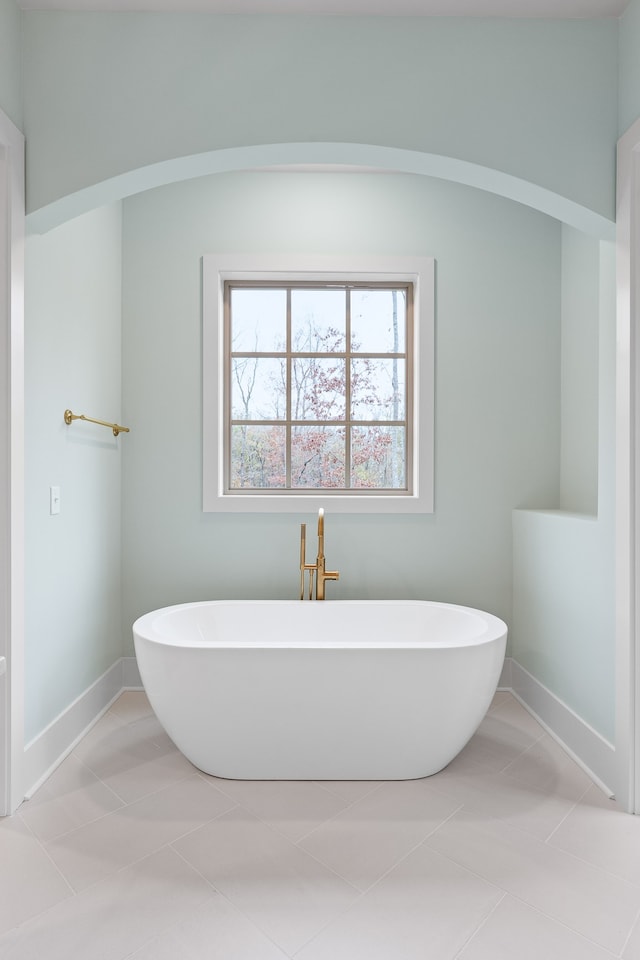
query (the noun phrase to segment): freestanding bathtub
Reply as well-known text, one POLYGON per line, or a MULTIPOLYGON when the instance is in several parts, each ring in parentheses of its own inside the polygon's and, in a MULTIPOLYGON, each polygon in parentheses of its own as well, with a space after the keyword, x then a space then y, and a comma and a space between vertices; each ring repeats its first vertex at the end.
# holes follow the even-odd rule
POLYGON ((427 777, 442 769, 457 755, 477 729, 495 692, 504 659, 507 627, 498 617, 473 609, 435 601, 213 601, 170 606, 141 616, 133 625, 136 653, 143 684, 156 715, 175 744, 196 767, 209 774, 229 779, 318 780, 389 780, 427 777))

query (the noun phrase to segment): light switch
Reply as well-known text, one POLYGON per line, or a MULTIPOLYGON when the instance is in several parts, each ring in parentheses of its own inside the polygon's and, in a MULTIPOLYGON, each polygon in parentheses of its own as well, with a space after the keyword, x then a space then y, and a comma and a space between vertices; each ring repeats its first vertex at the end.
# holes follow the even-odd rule
POLYGON ((56 515, 60 513, 60 486, 50 486, 50 515, 56 515))

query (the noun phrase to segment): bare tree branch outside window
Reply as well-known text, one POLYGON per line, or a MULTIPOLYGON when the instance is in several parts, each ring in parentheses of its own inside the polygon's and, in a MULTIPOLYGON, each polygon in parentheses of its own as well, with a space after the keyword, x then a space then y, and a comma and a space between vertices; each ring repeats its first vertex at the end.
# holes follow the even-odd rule
POLYGON ((407 453, 411 430, 411 400, 409 388, 412 359, 412 293, 411 284, 271 284, 228 282, 226 292, 226 401, 228 438, 228 488, 233 491, 309 491, 362 492, 407 491, 407 453))

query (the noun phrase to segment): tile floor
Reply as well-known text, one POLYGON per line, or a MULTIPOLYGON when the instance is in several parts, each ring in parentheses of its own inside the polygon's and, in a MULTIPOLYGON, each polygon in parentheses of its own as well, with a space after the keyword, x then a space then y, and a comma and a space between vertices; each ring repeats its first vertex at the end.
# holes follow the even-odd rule
POLYGON ((200 774, 177 752, 154 718, 143 693, 125 692, 43 787, 11 818, 0 820, 0 960, 287 960, 606 960, 640 960, 640 818, 621 813, 508 693, 498 693, 484 722, 466 749, 446 770, 426 780, 398 782, 253 782, 220 780, 200 774))

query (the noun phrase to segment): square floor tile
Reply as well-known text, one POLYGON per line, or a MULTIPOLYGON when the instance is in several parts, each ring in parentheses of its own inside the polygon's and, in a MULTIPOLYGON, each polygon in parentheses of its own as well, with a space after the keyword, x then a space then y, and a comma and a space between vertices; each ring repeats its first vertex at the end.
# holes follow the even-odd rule
POLYGON ((459 955, 459 960, 513 960, 516 955, 518 960, 613 960, 613 954, 521 902, 507 895, 497 907, 459 955))
POLYGON ((124 691, 109 709, 109 713, 125 723, 129 723, 155 716, 154 712, 150 704, 146 695, 143 691, 124 691))
POLYGON ((548 734, 544 734, 537 742, 504 769, 504 774, 539 790, 573 801, 580 799, 592 786, 593 782, 589 777, 548 734))
POLYGON ((166 848, 65 902, 57 909, 48 912, 20 928, 12 937, 0 938, 0 957, 4 960, 121 960, 153 937, 188 916, 195 906, 208 900, 214 895, 206 881, 170 849, 166 848))
POLYGON ((352 906, 308 943, 296 956, 296 960, 452 960, 477 928, 490 913, 503 895, 496 887, 434 852, 422 844, 352 906))
POLYGON ((434 778, 434 788, 464 806, 466 811, 472 811, 481 819, 499 818, 530 833, 539 839, 546 840, 573 809, 574 802, 552 792, 545 792, 536 789, 524 781, 509 777, 504 773, 489 773, 467 761, 444 770, 434 778))
POLYGON ((265 781, 221 780, 217 779, 213 781, 217 787, 261 820, 278 830, 290 839, 296 841, 347 807, 349 803, 311 781, 265 781))
POLYGON ((155 717, 149 717, 125 725, 108 713, 74 752, 92 771, 101 780, 125 802, 130 803, 195 773, 195 769, 173 744, 155 717))
POLYGON ((376 789, 381 785, 382 781, 316 781, 320 786, 344 800, 350 802, 354 802, 361 799, 376 789))
POLYGON ((132 804, 127 805, 100 819, 71 832, 47 844, 47 851, 74 889, 78 891, 111 875, 230 809, 235 803, 199 776, 194 776, 132 804))
POLYGON ((72 896, 72 890, 51 861, 41 844, 18 817, 0 819, 0 934, 72 896))
POLYGON ((365 890, 378 880, 431 832, 459 808, 459 803, 433 790, 426 780, 388 782, 320 827, 300 842, 300 846, 361 890, 365 890))
POLYGON ((626 944, 622 954, 623 960, 637 960, 640 956, 640 917, 639 917, 626 944))
POLYGON ((270 827, 239 807, 174 843, 173 847, 226 897, 286 952, 293 953, 353 901, 358 894, 353 887, 270 827))
POLYGON ((515 729, 516 729, 536 740, 541 736, 545 735, 545 730, 535 717, 512 695, 508 695, 507 699, 496 705, 494 710, 492 710, 492 716, 505 722, 515 729))
POLYGON ((610 799, 596 786, 592 786, 580 804, 575 806, 550 839, 550 844, 583 859, 627 880, 640 885, 640 817, 624 813, 616 802, 610 799))
POLYGON ((51 840, 69 831, 99 818, 123 805, 123 801, 110 789, 84 764, 72 753, 65 760, 29 801, 20 806, 19 815, 39 839, 45 841, 51 840))
POLYGON ((640 888, 616 877, 502 822, 495 820, 480 821, 471 814, 464 812, 453 817, 425 841, 429 846, 526 903, 614 953, 621 951, 640 909, 640 888))
POLYGON ((537 724, 532 729, 514 724, 513 719, 516 714, 503 713, 506 707, 502 706, 485 716, 477 731, 463 750, 462 755, 471 759, 485 768, 486 772, 499 772, 515 760, 545 733, 537 724))
POLYGON ((513 701, 513 695, 508 691, 498 690, 495 694, 489 707, 488 712, 492 712, 505 704, 513 701))
POLYGON ((213 894, 211 898, 198 906, 183 920, 156 937, 131 956, 131 960, 289 960, 289 956, 268 939, 257 927, 219 894, 213 894))

